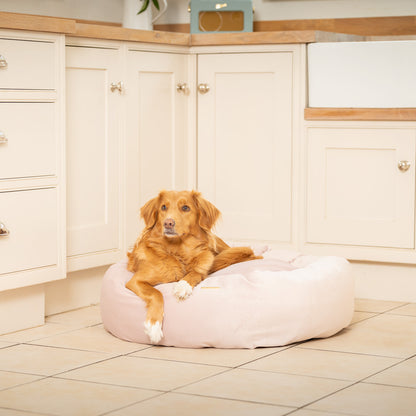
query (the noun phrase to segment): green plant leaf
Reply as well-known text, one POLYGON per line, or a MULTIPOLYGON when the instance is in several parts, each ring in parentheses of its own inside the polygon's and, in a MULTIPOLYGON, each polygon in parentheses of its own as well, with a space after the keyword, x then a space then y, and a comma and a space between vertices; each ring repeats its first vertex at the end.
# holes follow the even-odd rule
MULTIPOLYGON (((137 14, 141 14, 142 13, 148 8, 150 0, 142 0, 143 2, 143 4, 141 8, 137 14)), ((153 1, 155 0, 151 0, 153 1)))
POLYGON ((160 8, 158 0, 152 0, 152 1, 154 5, 157 10, 160 10, 160 8))

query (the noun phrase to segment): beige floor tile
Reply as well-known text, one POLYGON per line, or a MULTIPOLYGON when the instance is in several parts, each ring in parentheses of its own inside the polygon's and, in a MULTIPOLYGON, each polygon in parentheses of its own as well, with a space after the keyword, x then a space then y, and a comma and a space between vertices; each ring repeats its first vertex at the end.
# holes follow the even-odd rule
POLYGON ((25 374, 16 373, 12 372, 0 371, 0 390, 27 383, 32 382, 41 378, 40 376, 36 376, 25 374))
POLYGON ((245 365, 242 368, 302 375, 337 379, 342 380, 358 381, 368 376, 399 362, 400 359, 381 357, 366 355, 345 353, 306 349, 295 347, 280 352, 245 365))
POLYGON ((0 349, 9 347, 13 345, 16 345, 16 342, 12 342, 0 341, 0 349))
POLYGON ((102 352, 116 354, 126 354, 137 351, 141 349, 148 348, 148 345, 138 344, 124 341, 111 335, 104 329, 102 325, 89 327, 76 330, 62 334, 34 341, 33 344, 74 349, 102 352))
POLYGON ((291 411, 292 408, 229 400, 188 395, 171 393, 157 397, 118 411, 110 413, 108 416, 135 416, 140 415, 163 416, 193 416, 197 415, 210 416, 217 416, 221 415, 232 416, 275 416, 284 415, 291 411))
POLYGON ((355 311, 366 312, 382 313, 404 305, 405 305, 405 302, 387 301, 381 300, 365 299, 361 299, 359 298, 355 300, 355 311))
POLYGON ((219 367, 196 364, 166 361, 135 357, 127 356, 123 356, 89 366, 60 375, 60 377, 79 380, 126 386, 153 389, 164 391, 170 390, 202 379, 219 373, 225 370, 224 367, 219 367))
POLYGON ((369 319, 377 315, 376 313, 364 312, 354 312, 352 320, 350 324, 351 325, 364 320, 369 319))
POLYGON ((416 316, 416 303, 410 303, 412 304, 408 304, 395 309, 388 312, 390 314, 406 315, 411 316, 416 316))
POLYGON ((324 412, 308 409, 300 409, 292 413, 290 413, 290 416, 349 416, 345 413, 331 412, 324 412))
POLYGON ((26 342, 32 341, 55 335, 67 332, 72 330, 66 325, 62 325, 53 323, 47 323, 39 327, 32 328, 12 333, 6 334, 0 337, 0 341, 5 341, 21 343, 26 342))
POLYGON ((336 393, 313 404, 308 408, 326 411, 341 411, 348 414, 364 416, 414 416, 416 405, 416 391, 415 389, 360 383, 336 393))
POLYGON ((46 322, 51 322, 66 325, 73 327, 80 327, 78 328, 101 324, 102 322, 99 306, 96 305, 88 307, 79 309, 63 313, 49 316, 46 318, 46 322))
POLYGON ((249 401, 272 404, 283 406, 291 406, 296 407, 303 406, 309 403, 345 387, 349 385, 349 382, 312 377, 258 371, 242 369, 234 369, 191 385, 185 387, 178 390, 178 392, 207 396, 249 401))
POLYGON ((302 344, 302 348, 309 348, 376 355, 380 355, 389 357, 408 358, 416 353, 416 317, 387 314, 383 314, 358 323, 344 330, 332 337, 320 340, 313 340, 302 344))
POLYGON ((17 410, 7 409, 3 408, 2 410, 0 407, 0 416, 45 416, 43 413, 43 415, 39 413, 27 412, 17 410))
POLYGON ((0 392, 0 407, 8 407, 24 411, 30 411, 55 415, 66 416, 82 415, 83 416, 94 416, 136 403, 139 401, 155 396, 155 392, 146 390, 123 387, 102 385, 77 381, 48 378, 39 381, 0 392))
MULTIPOLYGON (((416 356, 403 362, 369 378, 364 381, 371 383, 377 383, 398 386, 409 387, 416 388, 416 356)), ((416 395, 416 389, 415 392, 416 395)))
POLYGON ((262 348, 249 350, 245 349, 221 349, 209 348, 193 349, 169 347, 153 347, 131 354, 134 356, 184 362, 198 363, 218 366, 235 367, 284 349, 285 348, 262 348))
POLYGON ((42 375, 46 376, 56 374, 82 366, 94 363, 111 357, 113 355, 101 353, 65 349, 22 344, 0 350, 0 370, 25 373, 36 375, 42 375))

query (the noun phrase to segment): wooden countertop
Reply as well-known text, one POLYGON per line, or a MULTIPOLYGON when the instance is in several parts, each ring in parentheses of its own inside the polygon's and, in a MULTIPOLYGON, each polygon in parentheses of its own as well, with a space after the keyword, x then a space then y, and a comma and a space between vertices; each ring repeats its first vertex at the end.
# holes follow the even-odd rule
POLYGON ((416 121, 416 108, 306 108, 304 111, 305 120, 350 121, 416 121))
POLYGON ((71 36, 115 40, 190 46, 227 45, 266 44, 310 43, 326 41, 356 40, 361 37, 314 30, 293 30, 257 32, 193 34, 186 33, 157 31, 148 31, 129 29, 114 25, 82 23, 74 19, 61 18, 5 12, 0 12, 0 28, 61 33, 71 36))
MULTIPOLYGON (((366 40, 363 36, 348 35, 317 30, 288 30, 235 33, 195 34, 161 31, 146 31, 124 28, 118 25, 85 23, 72 19, 4 12, 0 12, 0 28, 22 30, 61 33, 70 36, 114 40, 187 46, 277 44, 307 43, 337 41, 366 40)), ((388 109, 352 108, 305 108, 305 120, 369 120, 416 121, 416 108, 401 109, 397 108, 388 109)))

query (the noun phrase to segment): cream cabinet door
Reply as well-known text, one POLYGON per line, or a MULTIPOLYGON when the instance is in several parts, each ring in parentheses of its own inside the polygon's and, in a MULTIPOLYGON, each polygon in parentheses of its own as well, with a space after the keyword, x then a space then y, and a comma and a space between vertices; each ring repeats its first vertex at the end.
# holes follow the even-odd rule
POLYGON ((141 226, 139 222, 140 207, 148 200, 155 197, 161 189, 185 189, 188 184, 188 160, 191 156, 188 151, 188 113, 190 94, 188 78, 188 70, 189 56, 178 53, 148 52, 129 50, 127 56, 127 70, 126 93, 127 102, 126 145, 126 221, 127 245, 131 246, 138 237, 141 226), (178 84, 183 85, 183 90, 177 90, 178 84))
POLYGON ((116 48, 71 46, 66 47, 66 94, 67 168, 67 239, 68 267, 70 271, 110 263, 120 258, 122 242, 120 212, 121 191, 120 184, 120 152, 122 128, 122 91, 111 89, 111 83, 118 84, 122 79, 122 67, 120 50, 116 48))
POLYGON ((415 151, 416 133, 415 129, 367 128, 346 128, 317 127, 307 129, 307 242, 363 246, 401 248, 414 248, 415 188, 415 151), (402 161, 410 162, 409 169, 399 169, 398 165, 402 161))
POLYGON ((198 87, 200 91, 198 97, 198 189, 221 210, 223 218, 217 228, 218 235, 230 240, 266 240, 276 242, 292 242, 292 154, 293 52, 268 52, 263 53, 210 54, 198 56, 198 87))

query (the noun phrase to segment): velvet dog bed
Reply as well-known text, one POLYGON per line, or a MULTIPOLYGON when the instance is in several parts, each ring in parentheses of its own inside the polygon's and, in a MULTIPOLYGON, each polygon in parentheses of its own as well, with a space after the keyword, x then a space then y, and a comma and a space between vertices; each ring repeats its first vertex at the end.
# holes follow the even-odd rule
MULTIPOLYGON (((236 264, 212 274, 195 288, 191 296, 179 303, 173 295, 173 282, 156 286, 164 294, 165 312, 163 324, 163 337, 157 345, 197 348, 206 347, 229 348, 247 348, 281 346, 313 338, 329 337, 350 324, 354 308, 354 284, 349 264, 345 259, 337 257, 314 257, 286 251, 270 251, 264 255, 264 259, 236 264)), ((146 344, 150 342, 143 325, 146 317, 145 302, 124 286, 133 274, 126 269, 126 260, 110 266, 103 279, 100 304, 103 323, 106 330, 115 336, 124 340, 146 344)))

